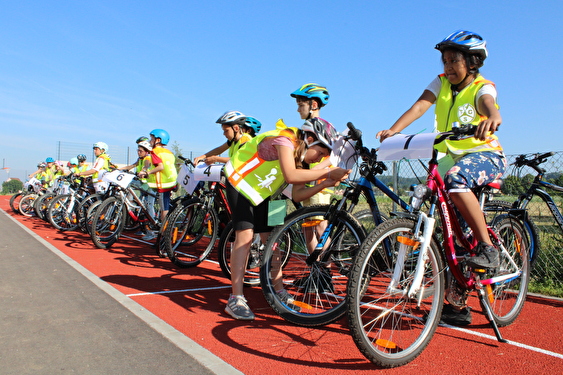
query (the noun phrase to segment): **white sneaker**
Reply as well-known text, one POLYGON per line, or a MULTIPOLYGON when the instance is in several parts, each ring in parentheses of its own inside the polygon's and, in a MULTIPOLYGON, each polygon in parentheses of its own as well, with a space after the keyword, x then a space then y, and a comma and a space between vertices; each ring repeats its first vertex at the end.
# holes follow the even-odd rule
POLYGON ((247 300, 242 296, 233 296, 231 295, 226 306, 225 311, 234 318, 240 320, 254 320, 255 316, 254 315, 247 304, 247 300))

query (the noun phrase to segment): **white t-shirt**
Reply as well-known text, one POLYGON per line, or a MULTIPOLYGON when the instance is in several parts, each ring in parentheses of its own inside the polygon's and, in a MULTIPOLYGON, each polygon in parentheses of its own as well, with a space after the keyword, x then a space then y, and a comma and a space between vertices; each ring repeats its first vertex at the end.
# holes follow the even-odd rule
MULTIPOLYGON (((478 107, 479 104, 479 99, 482 95, 487 94, 491 95, 494 99, 496 104, 497 98, 497 92, 495 86, 491 84, 484 84, 478 92, 476 96, 476 101, 478 107)), ((428 86, 426 89, 427 90, 433 93, 436 98, 438 97, 442 84, 438 75, 428 86)), ((477 107, 477 111, 480 113, 484 113, 481 108, 477 107)))

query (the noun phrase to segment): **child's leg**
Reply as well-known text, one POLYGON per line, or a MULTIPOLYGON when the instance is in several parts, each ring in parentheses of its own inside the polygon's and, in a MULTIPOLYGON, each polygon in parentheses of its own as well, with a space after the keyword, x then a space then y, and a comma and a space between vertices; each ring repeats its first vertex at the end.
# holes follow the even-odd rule
POLYGON ((250 248, 254 235, 253 229, 236 230, 236 235, 231 254, 231 265, 232 295, 243 295, 243 286, 244 276, 250 248))

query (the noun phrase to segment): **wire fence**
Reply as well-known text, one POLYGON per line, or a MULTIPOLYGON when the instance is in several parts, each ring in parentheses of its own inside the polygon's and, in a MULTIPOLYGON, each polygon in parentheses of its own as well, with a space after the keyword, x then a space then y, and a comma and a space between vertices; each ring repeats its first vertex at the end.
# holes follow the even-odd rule
MULTIPOLYGON (((563 231, 545 202, 535 195, 527 207, 528 214, 539 230, 540 243, 541 249, 540 254, 535 263, 531 276, 532 281, 531 291, 563 297, 563 231)), ((403 161, 387 163, 388 170, 379 178, 398 192, 404 199, 408 199, 406 193, 412 185, 425 181, 427 160, 403 160, 403 161)), ((524 193, 537 173, 533 169, 526 167, 518 170, 511 166, 518 155, 507 155, 509 167, 503 179, 505 183, 502 190, 494 199, 510 202, 514 202, 520 193, 524 193)), ((563 187, 563 152, 556 152, 547 162, 541 165, 546 171, 545 180, 563 187)), ((550 190, 548 192, 553 199, 556 208, 563 214, 563 193, 550 190)), ((383 194, 379 193, 381 201, 386 201, 383 194)), ((387 199, 387 203, 391 206, 391 201, 387 199)))

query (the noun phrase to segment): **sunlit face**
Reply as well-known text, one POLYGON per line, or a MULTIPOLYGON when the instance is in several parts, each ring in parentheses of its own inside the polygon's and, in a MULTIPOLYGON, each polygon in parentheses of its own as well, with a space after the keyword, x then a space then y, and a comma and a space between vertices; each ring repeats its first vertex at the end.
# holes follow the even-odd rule
POLYGON ((442 61, 444 65, 444 72, 448 80, 451 84, 456 85, 462 82, 468 74, 468 70, 465 59, 462 53, 454 50, 446 50, 442 55, 442 61))
POLYGON ((156 139, 154 135, 151 134, 150 137, 150 143, 151 147, 153 147, 154 148, 156 143, 156 139))
POLYGON ((93 149, 95 157, 96 156, 97 157, 102 154, 102 150, 98 147, 94 147, 93 149))
POLYGON ((230 141, 231 140, 235 137, 236 131, 237 133, 239 129, 238 125, 234 125, 232 126, 228 124, 222 124, 221 127, 223 131, 223 135, 230 141))
POLYGON ((298 108, 297 107, 297 111, 300 115, 301 120, 302 119, 306 119, 309 117, 311 109, 311 105, 309 100, 305 100, 300 98, 297 98, 296 100, 298 108))
POLYGON ((318 144, 317 144, 308 148, 305 154, 304 158, 304 162, 308 164, 320 162, 323 158, 329 156, 330 154, 330 150, 318 144))
POLYGON ((142 158, 143 157, 147 156, 148 152, 148 151, 143 148, 143 147, 138 147, 137 152, 138 152, 138 156, 142 158))

